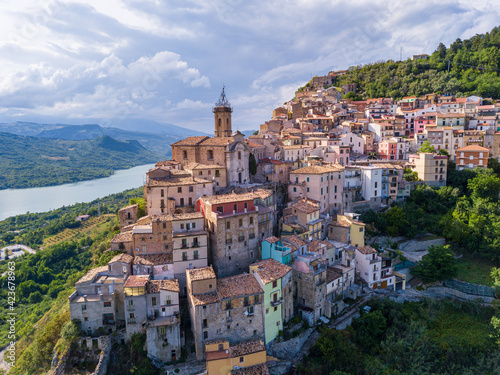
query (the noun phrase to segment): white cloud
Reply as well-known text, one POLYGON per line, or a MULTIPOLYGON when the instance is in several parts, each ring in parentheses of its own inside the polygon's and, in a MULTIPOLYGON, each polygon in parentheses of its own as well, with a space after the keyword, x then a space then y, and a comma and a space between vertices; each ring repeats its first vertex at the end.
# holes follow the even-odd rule
POLYGON ((398 59, 401 45, 404 59, 414 53, 431 53, 441 41, 448 45, 458 37, 465 38, 488 31, 497 24, 500 17, 500 3, 487 0, 469 1, 461 0, 423 1, 413 2, 374 0, 349 1, 341 0, 285 0, 263 1, 225 0, 175 0, 168 2, 157 0, 29 0, 19 1, 9 0, 0 4, 0 13, 4 16, 0 25, 0 111, 1 115, 26 114, 35 122, 37 115, 53 115, 77 118, 143 117, 208 131, 212 130, 211 107, 218 97, 221 85, 226 83, 228 96, 234 107, 234 124, 242 129, 254 128, 270 118, 272 109, 293 97, 295 90, 316 74, 325 74, 330 70, 386 59, 398 59))

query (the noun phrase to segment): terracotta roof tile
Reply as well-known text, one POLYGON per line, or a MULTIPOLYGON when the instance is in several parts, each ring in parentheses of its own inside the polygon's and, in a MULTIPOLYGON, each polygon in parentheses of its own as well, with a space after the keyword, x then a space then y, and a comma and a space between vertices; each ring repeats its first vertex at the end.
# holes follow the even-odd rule
POLYGON ((266 350, 264 344, 261 340, 250 340, 248 341, 244 341, 230 346, 230 350, 233 357, 238 357, 266 350))
POLYGON ((207 197, 202 197, 201 199, 206 202, 213 204, 228 203, 235 202, 239 202, 247 200, 253 200, 258 198, 265 199, 272 195, 272 192, 262 189, 258 189, 258 190, 245 193, 233 193, 229 194, 215 195, 207 197))
POLYGON ((374 254, 378 254, 376 250, 370 246, 368 245, 364 245, 366 246, 360 247, 355 248, 360 252, 365 255, 374 254))
POLYGON ((160 254, 150 254, 136 255, 133 262, 134 265, 140 265, 153 266, 158 265, 173 264, 173 258, 172 253, 162 253, 160 254))
POLYGON ((182 185, 205 184, 211 184, 212 182, 207 180, 196 177, 172 177, 168 179, 151 179, 147 182, 146 186, 178 186, 182 185))
POLYGON ((225 167, 220 165, 214 164, 191 163, 190 163, 186 165, 185 164, 184 169, 189 170, 193 170, 212 169, 225 169, 225 167))
POLYGON ((263 283, 267 284, 285 276, 289 272, 293 269, 292 268, 273 259, 265 259, 252 264, 251 266, 258 266, 258 273, 263 283))
POLYGON ((119 254, 112 258, 108 263, 109 264, 116 262, 129 263, 129 264, 133 262, 134 258, 133 256, 123 253, 121 254, 119 254))
POLYGON ((125 288, 132 287, 145 287, 149 280, 149 275, 130 275, 124 285, 125 288))
POLYGON ((173 146, 194 146, 209 138, 208 136, 191 136, 193 137, 188 137, 182 140, 176 142, 171 145, 173 146))
POLYGON ((266 363, 265 363, 260 364, 249 367, 236 369, 231 372, 232 375, 270 375, 270 371, 266 363))
POLYGON ((273 236, 269 237, 263 240, 264 241, 266 241, 270 243, 275 243, 280 241, 277 237, 273 236))
POLYGON ((76 283, 77 284, 86 282, 91 281, 100 273, 103 273, 108 271, 108 266, 106 265, 107 266, 103 266, 92 269, 87 272, 87 274, 80 278, 76 283))
POLYGON ((122 232, 115 235, 113 239, 112 238, 111 243, 132 242, 132 231, 125 231, 127 232, 122 232))
POLYGON ((253 275, 244 273, 241 274, 224 278, 218 280, 217 285, 217 291, 221 299, 233 298, 243 296, 258 294, 263 293, 263 291, 261 287, 253 275))
POLYGON ((319 205, 313 203, 304 199, 302 199, 297 202, 291 206, 291 207, 304 213, 309 214, 319 211, 319 205))
POLYGON ((327 277, 327 283, 331 283, 333 281, 342 277, 342 273, 338 272, 338 271, 331 267, 327 267, 327 274, 326 279, 327 277))
POLYGON ((179 283, 177 279, 168 279, 166 280, 151 280, 147 283, 146 287, 146 291, 148 294, 155 293, 159 293, 161 289, 162 290, 165 290, 179 293, 180 291, 179 283))
POLYGON ((315 165, 304 167, 293 171, 290 173, 299 174, 322 174, 332 172, 339 172, 344 170, 344 168, 339 164, 332 164, 328 166, 324 165, 315 165))
POLYGON ((211 293, 200 294, 196 295, 190 295, 192 302, 195 306, 209 304, 221 302, 220 301, 219 295, 215 292, 211 292, 211 293))
POLYGON ((213 138, 208 138, 204 140, 201 144, 203 146, 224 146, 228 144, 230 144, 234 142, 234 138, 232 137, 215 137, 213 138))
POLYGON ((191 281, 202 280, 217 278, 211 265, 207 267, 197 268, 190 269, 188 272, 190 276, 191 281))
POLYGON ((489 152, 489 149, 487 148, 476 145, 470 145, 456 150, 457 154, 460 151, 472 151, 485 152, 489 152))

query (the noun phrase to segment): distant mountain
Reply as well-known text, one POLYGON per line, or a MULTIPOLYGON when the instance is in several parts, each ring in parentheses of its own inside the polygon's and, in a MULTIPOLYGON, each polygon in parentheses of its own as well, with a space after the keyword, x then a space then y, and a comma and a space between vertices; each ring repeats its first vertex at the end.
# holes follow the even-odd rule
POLYGON ((141 131, 126 130, 116 127, 105 127, 95 124, 71 125, 73 124, 42 124, 31 122, 24 122, 4 123, 0 124, 0 132, 6 132, 24 136, 29 136, 70 140, 87 140, 102 136, 107 135, 118 140, 137 140, 147 149, 155 153, 159 154, 161 158, 167 158, 171 156, 170 144, 175 142, 188 136, 201 135, 206 135, 200 132, 178 127, 173 125, 162 125, 145 119, 141 127, 138 122, 133 126, 133 121, 129 120, 125 125, 129 124, 141 131))
POLYGON ((0 133, 0 189, 48 186, 110 176, 114 170, 128 168, 142 164, 153 163, 161 159, 161 156, 146 149, 137 140, 123 141, 117 140, 107 135, 100 136, 93 139, 78 141, 21 136, 8 133, 0 133))
POLYGON ((244 130, 240 132, 246 136, 244 137, 248 137, 249 135, 253 135, 255 131, 259 131, 257 129, 255 130, 244 130))

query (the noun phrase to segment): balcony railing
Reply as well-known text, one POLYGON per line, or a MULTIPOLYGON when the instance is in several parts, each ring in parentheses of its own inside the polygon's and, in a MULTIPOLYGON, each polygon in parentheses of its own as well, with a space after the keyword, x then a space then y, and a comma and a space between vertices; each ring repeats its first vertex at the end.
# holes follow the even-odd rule
POLYGON ((275 307, 279 305, 283 302, 282 299, 277 299, 279 300, 275 300, 271 301, 271 306, 275 307))
POLYGON ((191 247, 196 248, 200 246, 198 242, 193 242, 191 247))
POLYGON ((184 249, 188 248, 187 243, 183 243, 181 246, 182 249, 184 249))

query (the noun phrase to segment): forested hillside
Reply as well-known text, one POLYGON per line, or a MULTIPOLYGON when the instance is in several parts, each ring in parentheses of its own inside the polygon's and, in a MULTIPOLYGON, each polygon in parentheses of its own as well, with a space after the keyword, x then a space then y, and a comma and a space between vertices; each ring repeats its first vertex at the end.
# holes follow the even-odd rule
MULTIPOLYGON (((119 208, 129 203, 130 199, 142 194, 140 188, 108 196, 89 203, 80 203, 44 213, 19 215, 0 221, 0 247, 11 243, 25 243, 37 249, 43 240, 52 239, 57 240, 54 245, 48 246, 35 254, 28 254, 15 259, 16 293, 15 310, 17 314, 16 327, 16 351, 18 355, 16 366, 11 372, 15 374, 42 374, 47 372, 50 367, 55 345, 59 342, 58 350, 68 343, 59 341, 63 327, 69 320, 68 305, 68 297, 74 289, 74 283, 90 268, 105 264, 117 253, 105 252, 111 239, 119 230, 118 221, 115 214, 119 208), (92 219, 101 219, 92 230, 86 227, 86 222, 75 221, 76 216, 89 213, 92 219), (68 227, 76 232, 71 238, 59 237, 68 227), (99 203, 102 215, 96 218, 99 203)), ((1 261, 0 266, 0 282, 3 287, 0 290, 0 349, 7 345, 8 326, 6 313, 9 307, 7 296, 7 261, 1 261)))
POLYGON ((35 187, 54 185, 110 176, 114 170, 127 168, 160 160, 160 156, 146 149, 137 141, 119 141, 107 136, 99 137, 91 140, 71 141, 20 136, 8 133, 0 133, 0 189, 35 187))
POLYGON ((445 93, 449 92, 459 96, 478 95, 483 97, 496 99, 500 98, 500 28, 496 27, 489 33, 476 35, 466 40, 457 39, 448 47, 441 43, 430 56, 428 60, 409 60, 397 62, 391 60, 364 65, 350 67, 347 74, 338 78, 335 86, 353 83, 357 84, 357 94, 364 98, 387 97, 400 100, 403 96, 422 95, 428 93, 445 93))

